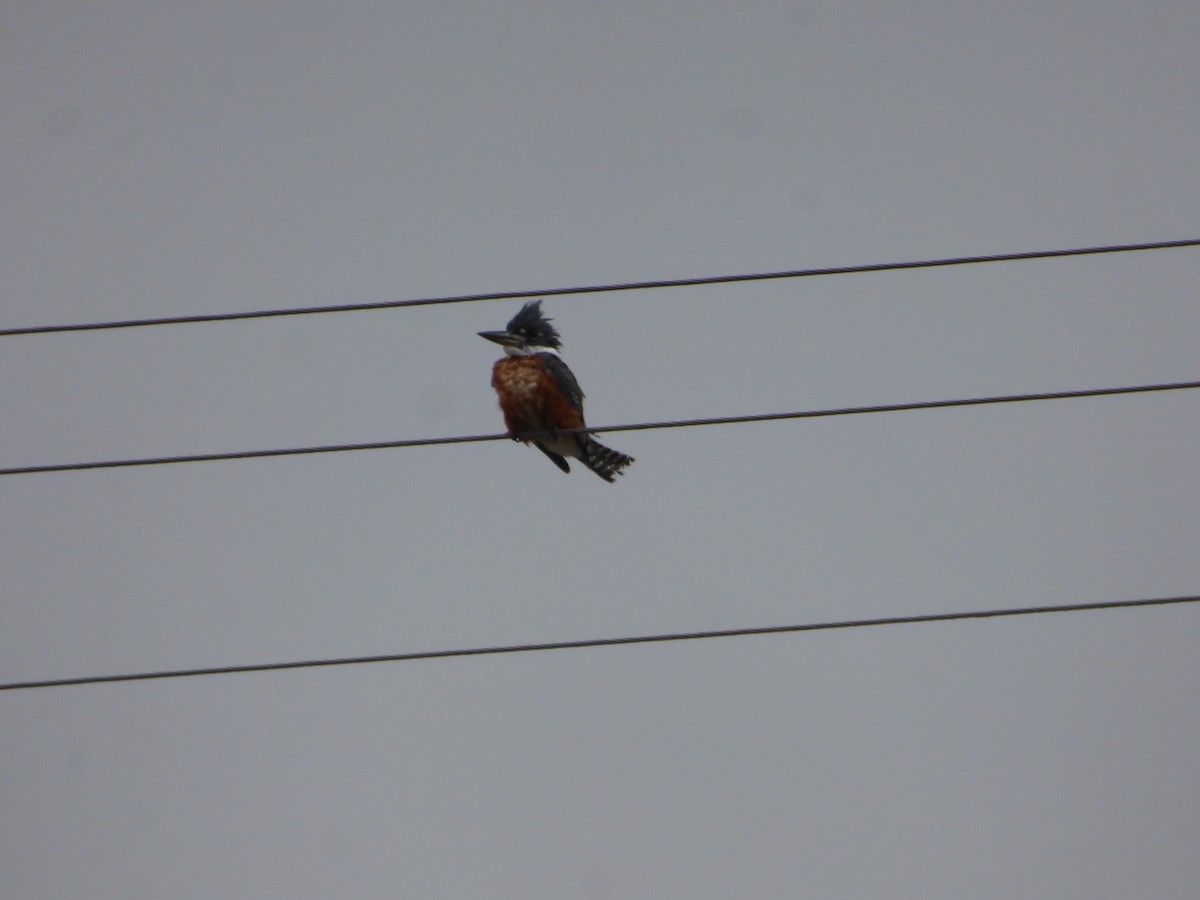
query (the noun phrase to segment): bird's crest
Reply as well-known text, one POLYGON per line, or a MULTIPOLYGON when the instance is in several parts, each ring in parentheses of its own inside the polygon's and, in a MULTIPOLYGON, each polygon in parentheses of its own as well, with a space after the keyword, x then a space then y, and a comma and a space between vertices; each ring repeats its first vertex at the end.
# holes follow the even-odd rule
POLYGON ((541 312, 541 300, 534 300, 525 304, 515 316, 508 323, 506 329, 509 333, 520 336, 529 345, 557 349, 562 346, 559 334, 549 319, 541 312))

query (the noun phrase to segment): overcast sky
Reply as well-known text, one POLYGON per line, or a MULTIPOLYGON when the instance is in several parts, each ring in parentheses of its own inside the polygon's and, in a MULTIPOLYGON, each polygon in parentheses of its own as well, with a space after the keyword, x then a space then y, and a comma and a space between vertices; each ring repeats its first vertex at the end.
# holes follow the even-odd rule
MULTIPOLYGON (((376 301, 1200 237, 1200 7, 1190 2, 557 3, 71 2, 9 0, 0 9, 0 328, 376 301)), ((17 900, 172 898, 1193 898, 1199 881, 1200 608, 1178 606, 19 691, 0 692, 0 896, 17 900)), ((615 486, 506 442, 0 478, 0 682, 1200 593, 1200 391, 612 434, 604 441, 638 459, 615 486)), ((1200 379, 1200 249, 548 298, 594 425, 1147 384, 1200 379)), ((502 327, 520 304, 497 302, 0 339, 0 467, 489 433, 503 429, 488 378, 497 349, 475 333, 502 327)))

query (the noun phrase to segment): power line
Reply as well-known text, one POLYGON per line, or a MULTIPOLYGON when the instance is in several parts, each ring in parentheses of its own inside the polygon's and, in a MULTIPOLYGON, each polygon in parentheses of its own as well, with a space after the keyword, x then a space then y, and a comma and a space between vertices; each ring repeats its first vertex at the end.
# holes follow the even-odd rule
POLYGON ((1198 595, 1164 598, 1099 602, 890 617, 792 625, 674 633, 470 648, 356 657, 157 671, 117 675, 86 676, 35 681, 0 683, 0 691, 215 675, 409 661, 626 645, 858 628, 889 625, 912 624, 1070 612, 1075 612, 1194 603, 1200 601, 1198 595))
MULTIPOLYGON (((558 434, 611 432, 664 429, 796 419, 816 418, 1022 402, 1184 390, 1200 388, 1200 381, 1185 382, 946 400, 693 419, 649 422, 579 429, 562 429, 558 434)), ((0 469, 0 476, 218 461, 370 450, 391 449, 508 440, 512 437, 504 432, 474 435, 244 451, 27 466, 0 469)), ((530 432, 524 436, 533 439, 551 436, 543 432, 530 432)))
POLYGON ((458 303, 679 287, 914 269, 957 266, 980 263, 1016 261, 1180 248, 1200 246, 1200 238, 1167 241, 995 254, 754 273, 591 285, 572 287, 470 294, 363 303, 121 320, 103 322, 36 326, 0 329, 0 337, 8 336, 130 328, 160 325, 192 324, 330 313, 351 312, 458 303))

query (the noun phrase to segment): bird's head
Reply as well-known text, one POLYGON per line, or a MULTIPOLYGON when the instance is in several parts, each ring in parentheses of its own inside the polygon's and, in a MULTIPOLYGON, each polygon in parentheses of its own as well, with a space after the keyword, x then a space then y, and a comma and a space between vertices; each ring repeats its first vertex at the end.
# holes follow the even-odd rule
POLYGON ((482 337, 504 347, 506 353, 511 356, 521 356, 544 352, 555 353, 561 346, 559 335, 549 319, 541 312, 541 300, 534 300, 525 304, 509 322, 504 331, 486 331, 477 333, 482 337))

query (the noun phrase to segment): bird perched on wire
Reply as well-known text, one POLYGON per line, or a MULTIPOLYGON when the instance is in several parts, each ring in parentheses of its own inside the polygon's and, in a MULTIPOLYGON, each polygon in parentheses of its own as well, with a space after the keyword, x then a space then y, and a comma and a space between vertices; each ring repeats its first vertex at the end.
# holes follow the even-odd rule
POLYGON ((586 433, 556 434, 563 430, 584 428, 583 403, 584 395, 571 371, 559 356, 560 335, 541 311, 541 300, 527 302, 508 323, 505 330, 479 332, 479 336, 503 346, 506 355, 494 364, 492 379, 509 433, 516 440, 532 443, 566 473, 571 472, 566 457, 577 459, 610 484, 634 458, 604 446, 586 433), (526 438, 522 435, 539 433, 543 436, 526 438))

